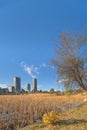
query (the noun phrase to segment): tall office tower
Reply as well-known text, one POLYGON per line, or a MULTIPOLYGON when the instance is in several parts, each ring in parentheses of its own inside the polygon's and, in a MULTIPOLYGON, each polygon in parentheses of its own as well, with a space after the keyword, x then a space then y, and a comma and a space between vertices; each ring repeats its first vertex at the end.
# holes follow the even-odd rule
POLYGON ((19 77, 14 77, 14 85, 15 91, 16 93, 20 93, 21 89, 21 81, 19 77))
POLYGON ((26 87, 26 92, 30 92, 30 84, 27 84, 26 87))
POLYGON ((32 80, 32 91, 35 92, 37 91, 37 80, 38 79, 34 78, 32 80))

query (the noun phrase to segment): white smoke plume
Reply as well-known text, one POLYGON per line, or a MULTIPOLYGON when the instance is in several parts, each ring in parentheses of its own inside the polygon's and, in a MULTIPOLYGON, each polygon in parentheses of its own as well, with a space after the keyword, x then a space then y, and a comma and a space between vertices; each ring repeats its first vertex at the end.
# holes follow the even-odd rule
POLYGON ((40 74, 40 70, 43 68, 45 69, 48 68, 53 68, 48 65, 49 64, 43 63, 37 66, 33 65, 26 65, 24 61, 22 63, 21 61, 21 66, 22 66, 25 72, 27 72, 28 75, 32 78, 38 78, 36 77, 40 74))
POLYGON ((37 78, 37 75, 39 75, 39 68, 34 66, 35 65, 29 65, 31 66, 26 65, 23 61, 21 64, 25 71, 25 73, 26 71, 28 75, 32 78, 37 78))

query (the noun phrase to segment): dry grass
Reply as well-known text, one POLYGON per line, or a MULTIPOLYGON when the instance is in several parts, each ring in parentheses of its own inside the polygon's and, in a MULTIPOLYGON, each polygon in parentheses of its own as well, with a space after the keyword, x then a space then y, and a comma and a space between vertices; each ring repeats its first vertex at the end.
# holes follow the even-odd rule
POLYGON ((65 96, 58 96, 47 94, 31 94, 27 95, 7 95, 0 96, 0 130, 16 130, 27 125, 37 122, 40 122, 42 119, 43 114, 49 112, 53 110, 62 111, 66 108, 66 104, 71 103, 69 104, 75 103, 81 101, 83 101, 85 99, 85 95, 80 95, 80 94, 67 97, 65 96))
POLYGON ((23 130, 87 130, 87 102, 85 103, 84 103, 81 105, 75 108, 71 109, 68 111, 61 114, 61 117, 62 119, 58 124, 54 125, 48 125, 46 126, 43 124, 32 125, 28 127, 25 128, 27 129, 20 129, 23 130))

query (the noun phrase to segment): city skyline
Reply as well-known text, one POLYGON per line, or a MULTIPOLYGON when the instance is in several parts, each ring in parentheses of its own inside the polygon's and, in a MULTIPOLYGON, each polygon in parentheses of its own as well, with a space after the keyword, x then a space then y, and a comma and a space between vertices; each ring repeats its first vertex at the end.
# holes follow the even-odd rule
POLYGON ((0 83, 3 87, 5 83, 6 84, 9 85, 11 84, 12 86, 13 82, 12 77, 21 77, 21 87, 25 87, 26 83, 32 83, 32 78, 37 78, 38 80, 38 89, 45 90, 50 90, 50 88, 54 88, 56 90, 62 90, 64 85, 60 84, 56 84, 57 78, 57 74, 55 68, 52 66, 50 66, 51 59, 54 57, 54 45, 57 41, 58 45, 59 43, 58 37, 61 32, 69 31, 70 32, 78 32, 82 29, 86 30, 87 26, 87 9, 86 4, 87 6, 87 1, 75 0, 60 0, 54 0, 56 1, 50 0, 31 0, 2 0, 4 1, 0 1, 0 15, 1 19, 0 20, 0 83))
POLYGON ((25 87, 22 87, 21 84, 21 78, 16 76, 16 77, 13 78, 13 83, 15 84, 10 85, 12 84, 6 85, 8 84, 2 84, 4 85, 0 84, 0 90, 1 90, 3 91, 3 92, 0 91, 2 93, 6 93, 7 92, 4 92, 3 90, 6 90, 7 91, 8 88, 8 92, 7 93, 9 92, 15 93, 28 92, 28 93, 33 92, 37 92, 42 91, 38 89, 37 80, 36 78, 32 78, 32 84, 31 84, 28 82, 27 82, 25 87))

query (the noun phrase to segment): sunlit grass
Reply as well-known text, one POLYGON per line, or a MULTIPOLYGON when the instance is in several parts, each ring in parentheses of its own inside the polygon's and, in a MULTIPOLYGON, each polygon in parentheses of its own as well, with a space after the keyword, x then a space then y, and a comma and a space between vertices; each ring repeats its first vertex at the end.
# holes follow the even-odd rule
POLYGON ((4 130, 4 129, 8 130, 12 129, 13 130, 18 129, 22 127, 24 127, 31 124, 41 122, 42 120, 43 114, 54 110, 58 111, 60 114, 62 109, 62 111, 64 111, 69 109, 66 104, 71 104, 79 102, 84 100, 86 96, 81 94, 69 96, 59 96, 48 94, 31 94, 27 95, 1 95, 0 98, 0 130, 4 130))
POLYGON ((86 112, 87 108, 87 102, 85 103, 82 104, 84 105, 79 105, 78 107, 71 109, 68 111, 61 114, 61 117, 62 119, 58 124, 54 125, 46 125, 46 126, 43 124, 42 123, 43 127, 41 128, 39 128, 39 124, 37 124, 36 128, 35 126, 31 128, 31 126, 30 126, 26 128, 20 130, 87 130, 87 110, 86 112))

